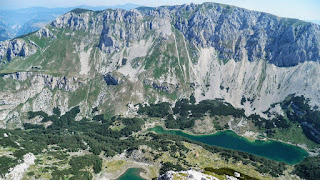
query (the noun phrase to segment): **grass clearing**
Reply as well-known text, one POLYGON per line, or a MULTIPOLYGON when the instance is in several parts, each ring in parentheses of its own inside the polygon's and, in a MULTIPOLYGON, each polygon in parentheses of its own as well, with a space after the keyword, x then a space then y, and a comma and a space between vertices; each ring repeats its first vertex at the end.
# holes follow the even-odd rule
POLYGON ((303 132, 302 128, 297 127, 300 125, 296 124, 293 124, 290 128, 284 129, 276 129, 275 133, 274 133, 272 138, 281 140, 285 142, 290 142, 294 144, 305 144, 308 148, 313 149, 318 148, 319 146, 319 145, 307 138, 303 132))

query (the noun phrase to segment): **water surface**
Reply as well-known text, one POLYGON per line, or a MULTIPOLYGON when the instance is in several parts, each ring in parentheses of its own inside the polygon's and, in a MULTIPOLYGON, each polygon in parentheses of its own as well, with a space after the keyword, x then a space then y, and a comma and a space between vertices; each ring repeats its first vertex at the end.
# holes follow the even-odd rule
POLYGON ((162 127, 158 126, 153 128, 149 129, 149 131, 153 131, 157 133, 166 133, 178 135, 196 141, 204 143, 209 145, 213 145, 225 148, 246 152, 278 161, 284 162, 290 164, 294 164, 298 163, 308 156, 308 153, 303 149, 299 147, 291 145, 276 141, 268 140, 267 141, 259 140, 250 141, 246 138, 238 135, 234 132, 229 130, 220 132, 210 135, 193 135, 187 134, 179 130, 164 130, 162 127))
POLYGON ((146 180, 140 176, 140 172, 143 172, 144 170, 140 168, 130 168, 126 170, 117 180, 146 180))

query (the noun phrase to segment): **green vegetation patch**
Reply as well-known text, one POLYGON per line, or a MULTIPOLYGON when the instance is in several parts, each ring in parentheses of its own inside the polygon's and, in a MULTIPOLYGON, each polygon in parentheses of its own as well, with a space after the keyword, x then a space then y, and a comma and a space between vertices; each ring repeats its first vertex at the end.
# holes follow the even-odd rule
POLYGON ((82 156, 78 156, 72 157, 72 158, 69 163, 74 171, 79 171, 87 167, 91 167, 92 166, 95 173, 97 173, 101 172, 102 168, 102 159, 98 157, 100 156, 94 155, 86 155, 82 156))
POLYGON ((68 104, 69 104, 69 107, 71 107, 75 106, 87 98, 88 94, 88 86, 83 86, 79 88, 74 92, 71 92, 69 93, 70 97, 68 104))
POLYGON ((159 174, 165 174, 166 172, 171 170, 176 171, 182 171, 186 170, 186 169, 182 167, 182 166, 178 164, 174 164, 170 162, 164 162, 166 163, 162 163, 162 165, 160 169, 159 174))
POLYGON ((317 157, 308 157, 305 159, 300 163, 295 166, 295 168, 294 173, 301 177, 302 178, 308 180, 318 180, 320 176, 320 156, 315 156, 317 157))
POLYGON ((144 105, 146 106, 141 106, 143 105, 139 104, 139 108, 138 112, 139 114, 143 114, 147 115, 151 117, 162 117, 162 118, 166 116, 170 113, 171 110, 170 103, 166 102, 161 102, 163 103, 155 104, 151 104, 150 106, 144 105))
POLYGON ((245 117, 244 110, 235 108, 230 104, 222 101, 218 99, 216 100, 206 100, 202 101, 198 104, 195 104, 194 97, 191 96, 191 102, 187 99, 182 99, 177 101, 174 107, 171 110, 171 104, 166 102, 161 103, 157 104, 152 104, 149 106, 145 106, 139 105, 138 113, 147 115, 151 117, 159 117, 163 118, 166 117, 166 121, 165 124, 167 128, 174 129, 180 129, 191 128, 194 124, 195 120, 205 116, 208 112, 212 116, 216 115, 221 116, 231 115, 235 117, 245 117))
POLYGON ((0 178, 1 176, 1 175, 5 175, 8 171, 11 168, 17 165, 18 164, 18 160, 7 156, 1 156, 0 159, 0 178))
MULTIPOLYGON (((302 96, 296 96, 293 94, 287 97, 283 102, 279 103, 284 112, 284 116, 279 115, 275 118, 271 120, 266 120, 262 118, 255 115, 250 116, 255 120, 256 126, 265 128, 267 133, 269 137, 277 137, 281 138, 285 133, 288 138, 287 130, 290 134, 291 131, 302 132, 291 137, 294 143, 299 143, 306 144, 310 147, 314 147, 318 145, 315 144, 320 144, 320 111, 317 106, 312 107, 308 104, 310 100, 302 96), (308 137, 309 140, 305 141, 308 137)), ((266 114, 270 115, 269 111, 266 112, 266 114)))

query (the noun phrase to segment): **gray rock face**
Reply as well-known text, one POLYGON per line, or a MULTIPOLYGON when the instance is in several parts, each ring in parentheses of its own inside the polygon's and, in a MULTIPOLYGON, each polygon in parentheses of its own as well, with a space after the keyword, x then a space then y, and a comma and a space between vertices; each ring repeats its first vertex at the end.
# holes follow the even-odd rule
POLYGON ((34 53, 35 53, 35 49, 34 48, 30 48, 24 41, 16 40, 10 41, 8 49, 7 54, 8 59, 10 60, 16 56, 20 56, 25 57, 34 53))
POLYGON ((73 13, 75 12, 70 12, 58 18, 51 23, 52 26, 60 28, 69 28, 73 30, 85 30, 88 28, 89 20, 89 16, 91 16, 87 13, 79 14, 73 13))
MULTIPOLYGON (((183 34, 189 43, 201 47, 214 47, 219 53, 219 58, 225 60, 232 59, 239 61, 244 58, 248 58, 249 61, 265 60, 277 66, 282 67, 294 66, 305 61, 320 61, 320 26, 295 19, 280 18, 272 15, 260 12, 246 10, 241 8, 210 3, 199 5, 194 4, 168 7, 161 7, 147 11, 130 10, 132 11, 117 10, 113 11, 107 10, 103 12, 103 27, 99 46, 101 50, 107 53, 118 52, 122 47, 127 46, 133 41, 138 41, 153 30, 165 37, 171 34, 171 24, 183 34)), ((74 29, 84 29, 88 28, 89 16, 84 14, 76 15, 71 13, 52 23, 59 27, 64 26, 74 29)))
POLYGON ((72 93, 81 87, 86 85, 86 82, 81 81, 77 78, 57 77, 51 75, 39 73, 29 72, 16 72, 16 73, 4 75, 2 80, 15 80, 16 88, 7 90, 0 91, 0 128, 10 127, 11 126, 7 123, 11 121, 15 123, 14 127, 22 127, 20 118, 21 114, 25 113, 29 111, 43 111, 49 114, 53 113, 52 112, 52 107, 59 106, 63 112, 68 111, 68 96, 65 96, 71 92, 72 93), (22 104, 24 105, 18 110, 15 108, 22 104), (24 86, 25 83, 29 83, 29 86, 24 86))
POLYGON ((201 5, 182 6, 176 7, 175 16, 180 17, 186 12, 193 14, 190 18, 178 18, 175 22, 175 27, 181 31, 188 40, 203 47, 214 47, 219 53, 219 58, 224 59, 234 59, 238 61, 247 56, 249 61, 266 60, 273 64, 280 67, 293 66, 305 61, 320 61, 320 26, 315 24, 309 23, 294 19, 280 18, 269 14, 247 10, 240 8, 209 3, 201 5), (243 49, 248 53, 243 54, 243 49))
MULTIPOLYGON (((51 23, 52 26, 60 28, 68 28, 72 30, 79 30, 90 31, 91 33, 100 35, 100 41, 98 47, 104 52, 110 54, 114 52, 118 52, 124 47, 128 47, 133 41, 138 41, 154 32, 158 34, 164 39, 172 34, 172 25, 183 34, 186 40, 193 46, 205 48, 210 47, 214 47, 219 54, 219 58, 223 60, 233 59, 239 61, 246 57, 249 61, 265 60, 277 66, 282 67, 294 66, 305 61, 320 61, 320 26, 295 19, 280 18, 266 13, 251 11, 240 8, 212 3, 205 3, 200 5, 194 5, 196 4, 166 7, 161 7, 148 10, 144 9, 126 11, 124 10, 106 10, 100 13, 89 11, 81 13, 70 12, 58 18, 51 23)), ((12 58, 18 55, 24 56, 31 53, 30 48, 13 40, 8 49, 8 59, 12 58)), ((47 36, 54 36, 45 29, 41 29, 37 34, 47 36)))
POLYGON ((20 81, 24 81, 28 79, 28 78, 32 76, 33 73, 31 72, 16 72, 16 73, 4 75, 3 78, 6 79, 12 79, 20 81))
MULTIPOLYGON (((320 26, 315 24, 305 22, 295 19, 280 18, 266 13, 251 11, 240 8, 210 3, 206 3, 201 5, 188 5, 168 7, 162 7, 142 13, 136 11, 123 11, 119 10, 110 12, 105 12, 104 18, 104 26, 99 47, 109 53, 113 50, 118 50, 124 45, 140 38, 153 29, 160 29, 166 25, 159 19, 168 20, 169 24, 173 24, 175 28, 182 32, 187 40, 192 44, 202 47, 214 47, 219 53, 219 59, 234 59, 237 61, 247 57, 249 61, 265 60, 277 66, 284 67, 293 66, 306 61, 320 61, 320 26), (142 18, 145 21, 141 22, 142 18)), ((170 25, 167 30, 171 28, 170 25)))
POLYGON ((33 76, 34 76, 31 81, 31 82, 35 81, 39 81, 43 82, 43 85, 51 90, 57 88, 61 90, 74 92, 79 86, 79 81, 75 78, 69 79, 71 78, 63 77, 53 77, 55 76, 45 74, 28 72, 16 72, 16 73, 5 75, 3 77, 4 79, 8 79, 8 78, 20 81, 25 81, 29 78, 33 76))
POLYGON ((144 26, 139 27, 140 23, 139 23, 143 18, 141 14, 136 10, 126 11, 118 9, 114 11, 105 10, 103 16, 104 17, 103 24, 103 28, 99 45, 100 49, 105 52, 110 53, 114 51, 119 51, 123 46, 127 46, 128 42, 137 40, 141 38, 145 32, 144 30, 144 26))
POLYGON ((36 32, 36 35, 41 38, 43 36, 48 38, 49 37, 53 38, 54 39, 57 37, 51 32, 50 31, 50 30, 46 28, 43 28, 41 29, 40 30, 36 32))
POLYGON ((7 60, 9 61, 15 57, 18 56, 22 57, 26 57, 35 53, 37 48, 37 47, 32 41, 28 42, 23 41, 25 40, 19 39, 15 39, 13 40, 0 42, 0 62, 6 57, 7 60))

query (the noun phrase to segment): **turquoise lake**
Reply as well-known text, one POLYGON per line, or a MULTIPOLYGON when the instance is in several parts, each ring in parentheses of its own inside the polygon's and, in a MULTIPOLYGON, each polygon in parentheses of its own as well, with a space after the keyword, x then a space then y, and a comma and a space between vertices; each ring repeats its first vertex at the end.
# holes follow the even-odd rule
POLYGON ((308 156, 308 153, 303 149, 299 147, 283 143, 276 141, 269 140, 265 141, 261 140, 250 141, 246 138, 238 135, 234 132, 230 130, 220 132, 210 135, 190 135, 178 130, 164 130, 162 127, 158 126, 147 130, 149 131, 153 131, 157 133, 168 133, 177 135, 182 136, 189 139, 207 144, 240 151, 247 152, 253 154, 271 159, 277 161, 284 162, 290 164, 294 164, 298 163, 308 156))
POLYGON ((140 176, 140 172, 143 172, 144 170, 140 168, 130 168, 126 170, 125 173, 124 173, 116 180, 146 180, 140 176))

